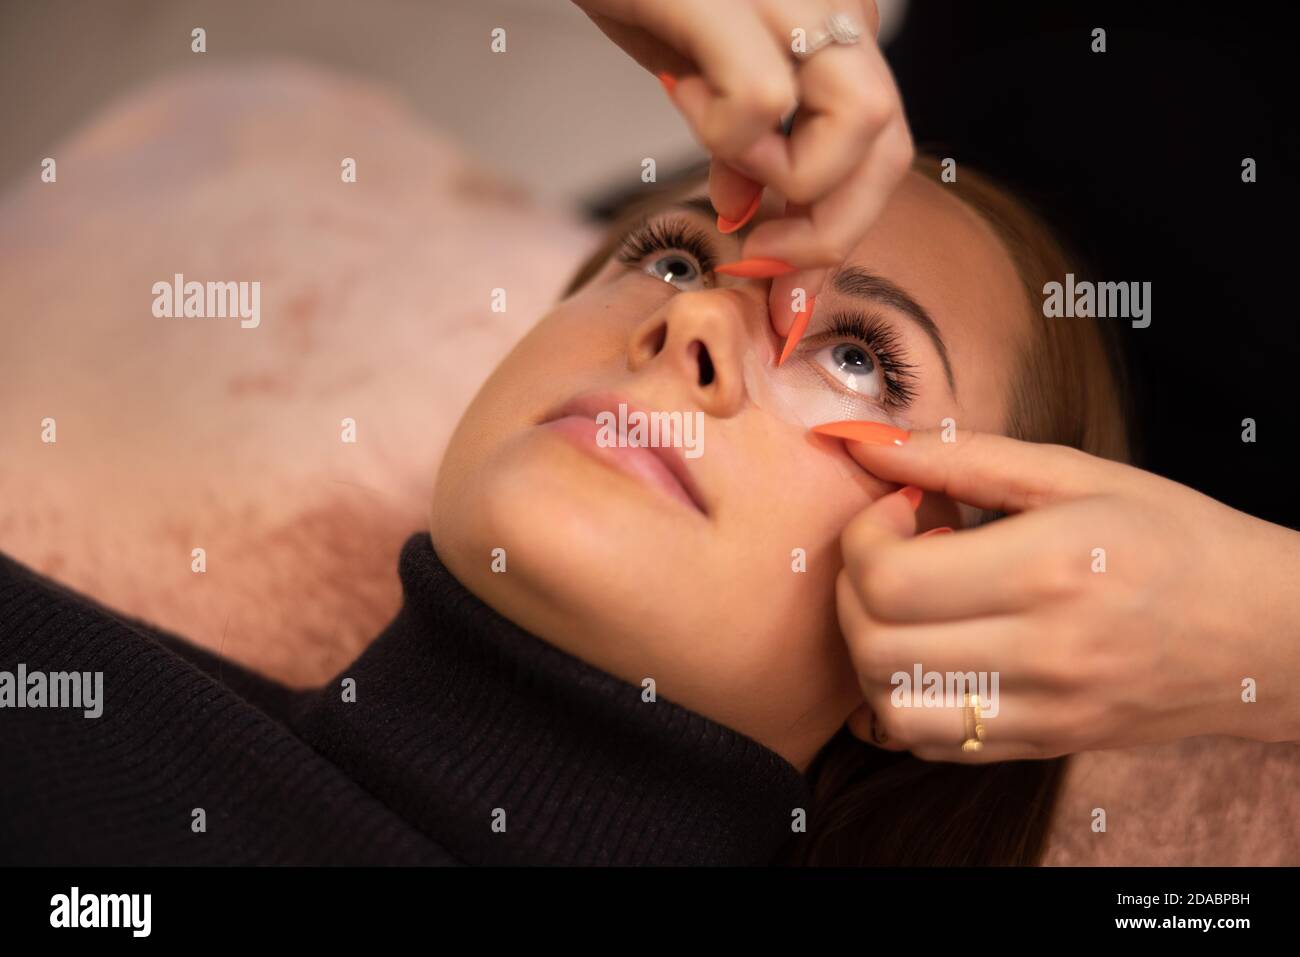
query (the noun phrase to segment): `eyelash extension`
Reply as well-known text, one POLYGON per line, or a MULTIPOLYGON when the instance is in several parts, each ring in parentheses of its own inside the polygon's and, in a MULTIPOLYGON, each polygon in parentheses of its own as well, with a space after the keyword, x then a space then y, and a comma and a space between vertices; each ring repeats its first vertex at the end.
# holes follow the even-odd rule
POLYGON ((866 348, 881 371, 884 381, 884 393, 880 402, 890 409, 903 409, 911 405, 916 396, 917 367, 903 358, 906 353, 901 338, 889 323, 875 316, 837 311, 834 315, 826 333, 818 339, 852 338, 866 348))
MULTIPOLYGON (((911 405, 916 396, 917 368, 902 357, 906 354, 901 338, 890 324, 875 316, 837 311, 832 317, 831 326, 817 339, 826 340, 837 337, 855 340, 869 352, 882 373, 885 391, 879 402, 889 409, 901 410, 911 405)), ((711 273, 718 260, 707 234, 688 220, 677 218, 652 220, 648 218, 635 226, 624 236, 616 255, 618 262, 634 267, 651 254, 674 249, 684 250, 695 258, 703 274, 711 273)))
POLYGON ((652 221, 646 220, 631 229, 623 239, 617 254, 618 261, 626 265, 635 265, 653 253, 676 249, 684 250, 694 257, 700 268, 702 274, 709 274, 717 263, 717 257, 705 232, 686 220, 670 218, 652 221))

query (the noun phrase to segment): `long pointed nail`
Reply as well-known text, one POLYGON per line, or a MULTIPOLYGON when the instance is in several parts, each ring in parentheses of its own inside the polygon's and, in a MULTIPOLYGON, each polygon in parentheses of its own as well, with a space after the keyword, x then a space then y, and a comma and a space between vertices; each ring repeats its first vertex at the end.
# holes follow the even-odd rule
POLYGON ((766 258, 751 258, 720 265, 714 268, 715 273, 742 278, 771 278, 793 272, 796 268, 781 260, 766 258))
POLYGON ((930 529, 918 536, 921 538, 953 533, 954 529, 947 526, 943 526, 930 529))
POLYGON ((906 442, 911 434, 907 431, 881 423, 866 421, 841 421, 815 426, 811 430, 819 434, 872 445, 891 445, 900 446, 906 442))
POLYGON ((902 487, 897 493, 907 501, 915 512, 920 506, 924 494, 922 490, 914 486, 908 486, 902 487))
POLYGON ((815 297, 809 297, 804 310, 796 314, 781 355, 777 363, 778 367, 783 364, 802 338, 808 326, 815 304, 815 297))
POLYGON ((761 202, 763 190, 760 186, 743 214, 737 220, 731 220, 719 214, 717 218, 717 230, 724 234, 729 234, 738 230, 751 220, 757 211, 761 202))
POLYGON ((665 72, 657 74, 659 81, 670 97, 674 94, 677 81, 677 77, 665 72))

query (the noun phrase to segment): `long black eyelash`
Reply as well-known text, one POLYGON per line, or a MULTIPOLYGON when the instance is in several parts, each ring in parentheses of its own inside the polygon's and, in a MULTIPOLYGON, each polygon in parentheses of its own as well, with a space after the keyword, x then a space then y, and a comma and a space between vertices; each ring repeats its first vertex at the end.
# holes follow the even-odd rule
POLYGON ((884 378, 885 392, 881 402, 892 408, 904 408, 910 405, 916 397, 916 383, 918 376, 916 366, 902 358, 905 352, 901 338, 889 323, 875 316, 837 311, 833 316, 825 338, 839 337, 855 339, 869 351, 880 369, 884 378))
MULTIPOLYGON (((867 349, 882 372, 885 388, 881 403, 893 409, 906 408, 915 400, 918 375, 916 366, 902 358, 905 353, 901 338, 889 323, 875 316, 844 312, 833 314, 831 324, 824 334, 826 338, 837 337, 855 339, 867 349)), ((706 233, 686 219, 645 220, 633 227, 623 239, 616 255, 618 262, 634 266, 653 253, 671 249, 685 250, 694 257, 703 273, 710 273, 719 260, 706 233)))
POLYGON ((618 261, 626 265, 634 265, 653 253, 671 249, 679 249, 688 252, 696 259, 702 273, 710 273, 718 261, 706 233, 685 219, 668 218, 642 222, 631 229, 623 239, 617 254, 618 261))

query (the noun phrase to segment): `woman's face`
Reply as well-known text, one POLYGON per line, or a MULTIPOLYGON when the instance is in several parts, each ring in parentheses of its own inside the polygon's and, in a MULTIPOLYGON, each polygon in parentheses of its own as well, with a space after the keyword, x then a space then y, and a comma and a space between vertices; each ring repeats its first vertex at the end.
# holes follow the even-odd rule
MULTIPOLYGON (((753 737, 803 769, 862 699, 836 620, 833 583, 841 564, 837 535, 857 511, 895 487, 860 469, 837 441, 808 431, 809 420, 870 417, 908 428, 937 428, 950 417, 958 429, 1003 430, 1010 382, 1030 322, 1014 267, 989 228, 941 186, 914 172, 820 296, 802 344, 773 377, 781 345, 769 321, 768 281, 713 276, 712 266, 740 258, 740 236, 717 233, 712 215, 688 206, 664 206, 586 286, 551 310, 500 364, 468 409, 449 445, 434 493, 431 531, 440 556, 463 583, 502 614, 556 646, 638 686, 652 678, 658 694, 753 737), (619 405, 633 431, 625 443, 645 445, 652 433, 636 436, 637 413, 681 413, 682 431, 660 433, 661 448, 618 448, 619 405)), ((952 503, 926 502, 922 525, 958 524, 952 503)), ((781 211, 764 205, 754 224, 781 211)))

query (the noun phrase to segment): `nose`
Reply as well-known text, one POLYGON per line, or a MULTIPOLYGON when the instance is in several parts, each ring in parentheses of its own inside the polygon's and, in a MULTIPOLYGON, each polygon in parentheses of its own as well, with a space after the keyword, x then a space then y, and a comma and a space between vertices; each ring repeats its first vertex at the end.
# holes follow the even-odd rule
POLYGON ((748 344, 745 311, 749 307, 734 289, 679 292, 634 329, 628 343, 628 366, 635 372, 657 365, 686 385, 690 395, 705 413, 721 419, 739 412, 745 397, 742 366, 744 352, 748 344))

